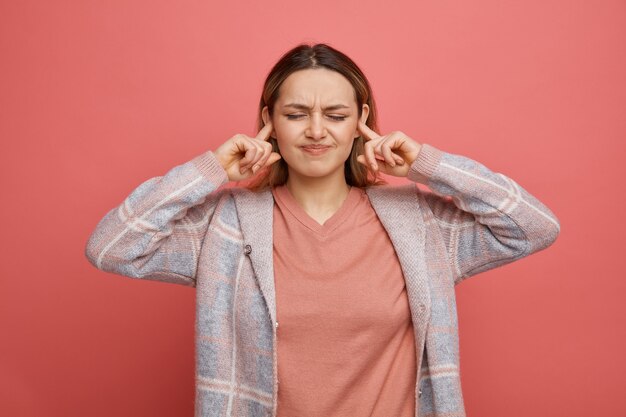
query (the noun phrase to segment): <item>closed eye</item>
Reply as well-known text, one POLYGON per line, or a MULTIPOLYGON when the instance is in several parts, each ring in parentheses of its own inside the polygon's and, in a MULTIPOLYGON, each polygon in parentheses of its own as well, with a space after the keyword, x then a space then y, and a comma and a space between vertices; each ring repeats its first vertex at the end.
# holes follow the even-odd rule
MULTIPOLYGON (((297 120, 301 118, 307 116, 303 114, 287 114, 286 116, 288 120, 297 120)), ((328 115, 329 118, 335 121, 343 121, 349 116, 339 115, 328 115)))

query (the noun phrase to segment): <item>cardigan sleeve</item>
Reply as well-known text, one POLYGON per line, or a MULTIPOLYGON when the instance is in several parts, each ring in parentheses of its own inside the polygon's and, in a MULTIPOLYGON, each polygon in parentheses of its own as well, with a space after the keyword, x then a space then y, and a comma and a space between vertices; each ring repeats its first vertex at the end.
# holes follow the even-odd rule
POLYGON ((514 261, 546 248, 555 241, 560 231, 560 223, 554 214, 542 203, 509 177, 492 171, 478 162, 466 157, 444 152, 429 144, 422 144, 419 154, 411 166, 407 178, 427 185, 432 192, 426 192, 424 196, 444 240, 455 277, 455 285, 473 275, 514 261))
POLYGON ((87 241, 85 254, 90 263, 100 270, 134 278, 146 279, 195 286, 195 278, 200 249, 220 194, 227 190, 218 188, 229 180, 227 175, 211 150, 171 169, 165 175, 148 179, 132 191, 119 206, 112 209, 101 219, 87 241))

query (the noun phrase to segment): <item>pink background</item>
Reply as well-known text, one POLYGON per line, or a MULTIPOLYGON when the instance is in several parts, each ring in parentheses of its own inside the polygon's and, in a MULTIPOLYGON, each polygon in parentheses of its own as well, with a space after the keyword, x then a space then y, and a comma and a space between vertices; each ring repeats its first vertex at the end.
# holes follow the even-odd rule
POLYGON ((624 200, 626 113, 626 4, 623 0, 571 1, 329 1, 303 2, 119 1, 27 1, 0 3, 0 163, 2 238, 0 242, 0 416, 192 416, 194 387, 194 290, 188 287, 130 279, 97 271, 82 254, 86 240, 100 218, 140 183, 217 146, 236 133, 255 134, 255 112, 265 75, 280 55, 300 42, 326 42, 349 54, 369 76, 378 102, 382 134, 397 129, 449 152, 463 154, 513 178, 552 209, 562 222, 562 233, 553 247, 513 264, 474 277, 457 287, 461 344, 461 373, 468 416, 626 416, 625 303, 626 277, 618 261, 624 258, 624 200))

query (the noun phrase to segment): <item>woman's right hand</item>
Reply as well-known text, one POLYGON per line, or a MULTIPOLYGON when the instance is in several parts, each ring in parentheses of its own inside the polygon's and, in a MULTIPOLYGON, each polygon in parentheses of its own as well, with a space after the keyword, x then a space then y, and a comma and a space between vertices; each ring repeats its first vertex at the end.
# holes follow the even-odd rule
POLYGON ((272 144, 268 140, 273 129, 271 120, 259 131, 255 138, 242 134, 236 134, 215 150, 214 153, 217 158, 226 172, 230 181, 238 181, 246 179, 254 175, 261 168, 273 164, 281 158, 280 154, 273 152, 272 144))

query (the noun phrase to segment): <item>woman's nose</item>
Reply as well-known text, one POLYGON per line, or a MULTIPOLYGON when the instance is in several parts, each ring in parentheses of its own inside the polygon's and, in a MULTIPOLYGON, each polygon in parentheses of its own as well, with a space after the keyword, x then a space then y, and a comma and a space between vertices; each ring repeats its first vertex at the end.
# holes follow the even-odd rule
POLYGON ((306 135, 314 139, 320 139, 325 137, 327 133, 324 121, 321 115, 315 113, 308 119, 310 120, 309 124, 307 128, 306 135))

